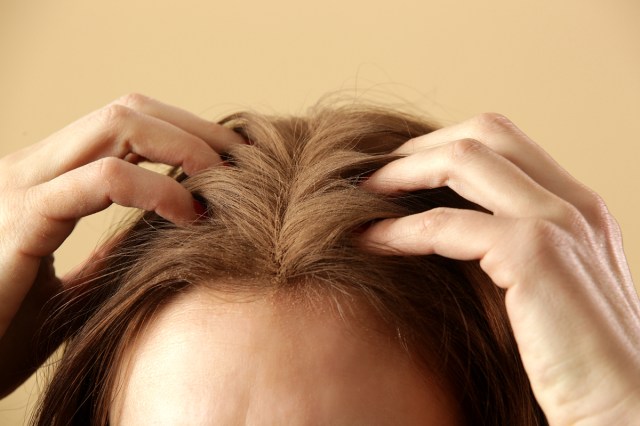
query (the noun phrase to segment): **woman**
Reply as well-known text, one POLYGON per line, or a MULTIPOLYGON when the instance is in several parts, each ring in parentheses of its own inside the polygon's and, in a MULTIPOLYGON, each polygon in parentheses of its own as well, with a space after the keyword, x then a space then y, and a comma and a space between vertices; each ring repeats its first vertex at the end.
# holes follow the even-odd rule
POLYGON ((2 383, 5 394, 27 377, 63 339, 68 342, 65 355, 44 397, 37 421, 41 424, 135 424, 145 421, 176 423, 258 423, 545 424, 632 424, 639 416, 640 361, 635 350, 640 337, 640 309, 622 249, 618 227, 599 197, 573 179, 505 117, 489 113, 438 131, 415 117, 373 108, 319 108, 306 118, 275 118, 243 113, 214 124, 141 95, 129 95, 73 124, 39 144, 2 159, 2 262, 0 270, 2 383), (150 211, 100 253, 62 280, 55 278, 51 254, 69 234, 79 218, 105 208, 113 202, 150 211), (135 166, 142 159, 183 167, 177 181, 135 166), (48 345, 37 343, 37 358, 25 356, 41 330, 52 336, 48 345))

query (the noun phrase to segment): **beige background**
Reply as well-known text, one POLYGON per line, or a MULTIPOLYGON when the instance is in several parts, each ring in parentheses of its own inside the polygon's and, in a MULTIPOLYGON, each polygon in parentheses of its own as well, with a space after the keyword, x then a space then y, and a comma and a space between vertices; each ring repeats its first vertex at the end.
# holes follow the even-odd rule
MULTIPOLYGON (((69 122, 127 92, 138 91, 212 118, 248 106, 279 113, 299 112, 329 91, 346 90, 346 94, 384 100, 394 103, 408 102, 446 123, 458 121, 484 111, 504 112, 574 174, 604 197, 623 229, 626 251, 637 282, 640 278, 640 227, 637 218, 640 207, 638 155, 640 151, 640 3, 634 0, 607 1, 572 0, 539 2, 487 1, 483 2, 334 0, 313 3, 297 0, 220 2, 204 1, 40 1, 0 0, 0 156, 35 142, 69 122)), ((120 213, 112 210, 85 220, 56 256, 62 273, 81 260, 120 213)), ((20 425, 37 395, 33 380, 0 403, 0 425, 20 425)))

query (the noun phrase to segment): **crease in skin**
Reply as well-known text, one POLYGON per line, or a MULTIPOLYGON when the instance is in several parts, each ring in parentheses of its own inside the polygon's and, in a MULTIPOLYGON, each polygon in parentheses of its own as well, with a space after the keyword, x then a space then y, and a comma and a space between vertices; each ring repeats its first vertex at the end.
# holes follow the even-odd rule
POLYGON ((262 296, 245 299, 219 295, 206 288, 195 288, 179 296, 159 311, 126 352, 118 373, 109 424, 124 425, 146 423, 166 425, 188 421, 192 424, 345 424, 436 424, 445 426, 460 424, 452 394, 416 366, 395 339, 383 334, 367 310, 356 308, 343 318, 332 308, 310 309, 303 303, 289 303, 262 296))

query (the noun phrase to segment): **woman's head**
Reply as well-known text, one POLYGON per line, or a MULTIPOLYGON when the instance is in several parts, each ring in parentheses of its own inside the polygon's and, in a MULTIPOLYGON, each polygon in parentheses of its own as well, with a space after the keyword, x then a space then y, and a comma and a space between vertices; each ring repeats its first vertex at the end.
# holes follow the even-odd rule
POLYGON ((328 421, 355 423, 409 422, 407 415, 437 415, 436 410, 456 412, 461 422, 489 424, 542 424, 544 420, 531 393, 504 310, 503 294, 473 262, 454 261, 437 256, 404 257, 374 254, 360 247, 357 230, 370 221, 415 213, 440 206, 476 208, 445 187, 391 197, 365 192, 358 185, 368 174, 395 158, 390 153, 408 139, 434 130, 420 118, 372 107, 317 107, 306 117, 274 117, 245 113, 222 120, 254 143, 236 147, 228 155, 228 167, 216 167, 191 177, 177 176, 207 207, 207 215, 189 227, 178 227, 149 212, 123 233, 99 273, 61 297, 59 313, 50 322, 54 330, 73 324, 64 356, 43 399, 39 421, 43 424, 85 424, 90 419, 98 424, 135 410, 171 407, 186 418, 206 406, 205 417, 247 408, 247 420, 266 423, 300 415, 328 421))

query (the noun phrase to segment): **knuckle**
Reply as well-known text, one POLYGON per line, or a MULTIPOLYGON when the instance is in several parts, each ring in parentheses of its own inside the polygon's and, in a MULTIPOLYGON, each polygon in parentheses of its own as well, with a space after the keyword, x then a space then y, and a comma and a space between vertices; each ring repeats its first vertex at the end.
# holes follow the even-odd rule
POLYGON ((600 195, 593 191, 590 191, 589 201, 584 209, 585 210, 585 214, 593 225, 596 233, 612 234, 616 235, 620 233, 620 226, 610 211, 604 199, 600 195))
POLYGON ((576 207, 569 202, 563 201, 556 207, 556 211, 553 217, 557 219, 559 223, 571 230, 574 230, 580 232, 588 232, 588 225, 586 219, 576 207))
POLYGON ((541 218, 534 218, 524 221, 524 240, 530 247, 531 251, 534 256, 539 255, 546 255, 554 249, 565 245, 566 241, 566 234, 559 226, 552 222, 541 218))
POLYGON ((477 140, 469 138, 465 138, 454 142, 452 146, 451 154, 453 161, 466 161, 470 158, 476 155, 485 148, 483 144, 477 140))
POLYGON ((529 237, 539 239, 544 239, 548 237, 554 237, 556 232, 557 227, 550 221, 540 218, 534 218, 527 221, 525 227, 529 237))
POLYGON ((146 105, 149 102, 150 98, 146 96, 139 93, 129 93, 121 96, 115 103, 123 105, 132 109, 140 109, 146 105))
POLYGON ((119 126, 123 121, 126 121, 133 111, 129 108, 120 104, 112 103, 101 109, 99 113, 99 117, 101 121, 107 128, 111 128, 119 126))
POLYGON ((99 119, 102 129, 102 134, 101 143, 108 145, 117 144, 117 155, 123 156, 131 151, 131 141, 139 137, 144 130, 140 128, 139 122, 135 116, 136 112, 132 109, 126 106, 116 103, 112 103, 99 111, 99 119))
POLYGON ((507 287, 517 281, 517 273, 518 269, 514 267, 513 262, 514 264, 512 253, 504 253, 504 250, 494 249, 488 252, 480 261, 480 266, 491 278, 494 283, 501 287, 507 287))
POLYGON ((590 203, 591 207, 591 211, 596 214, 603 216, 607 216, 611 214, 610 213, 605 201, 601 196, 594 191, 590 190, 589 193, 590 203))
POLYGON ((491 112, 486 112, 488 113, 483 113, 476 116, 475 119, 477 126, 484 132, 490 133, 491 132, 501 132, 510 130, 514 128, 515 126, 511 120, 504 115, 499 113, 491 112))
POLYGON ((622 230, 619 222, 615 218, 613 215, 609 215, 606 220, 602 223, 600 227, 599 227, 605 235, 616 238, 616 239, 621 240, 622 238, 622 230))
POLYGON ((421 235, 429 235, 433 234, 433 230, 441 228, 442 226, 447 220, 449 216, 449 209, 440 207, 429 210, 420 216, 419 229, 416 231, 421 235))
POLYGON ((591 190, 586 208, 588 215, 593 217, 599 220, 604 220, 610 218, 611 214, 609 209, 604 199, 598 194, 591 190))
POLYGON ((98 175, 101 181, 105 183, 109 188, 112 183, 118 176, 122 174, 122 161, 115 157, 106 157, 97 161, 96 164, 98 175))

